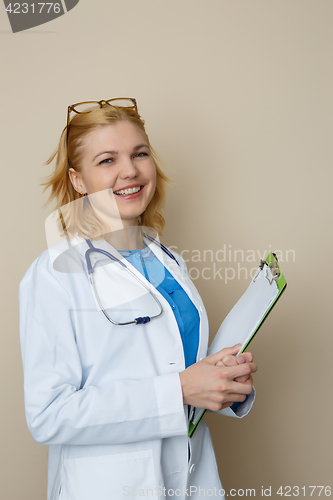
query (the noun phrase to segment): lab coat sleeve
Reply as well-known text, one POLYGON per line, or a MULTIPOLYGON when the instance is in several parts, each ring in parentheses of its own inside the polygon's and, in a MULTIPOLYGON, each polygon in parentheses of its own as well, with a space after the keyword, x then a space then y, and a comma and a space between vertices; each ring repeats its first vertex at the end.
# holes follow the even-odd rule
POLYGON ((256 393, 254 387, 252 391, 252 392, 244 403, 238 407, 236 412, 235 412, 230 408, 232 407, 228 407, 222 410, 214 412, 215 413, 222 415, 240 418, 242 418, 248 414, 252 407, 255 399, 255 395, 256 393))
POLYGON ((71 298, 55 274, 37 259, 21 282, 19 298, 20 310, 20 333, 24 378, 25 409, 28 427, 34 439, 41 444, 70 444, 83 445, 118 444, 157 439, 187 434, 187 422, 184 410, 179 373, 174 373, 140 380, 119 380, 98 386, 82 386, 82 368, 75 338, 73 323, 71 298))

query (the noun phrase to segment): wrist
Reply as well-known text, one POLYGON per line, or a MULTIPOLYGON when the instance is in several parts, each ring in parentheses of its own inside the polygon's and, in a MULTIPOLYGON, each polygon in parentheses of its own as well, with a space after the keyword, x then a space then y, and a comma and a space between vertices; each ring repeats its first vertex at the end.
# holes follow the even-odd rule
POLYGON ((186 375, 184 371, 182 372, 180 372, 179 375, 181 387, 183 399, 183 404, 186 405, 190 403, 187 400, 185 388, 185 383, 186 375))

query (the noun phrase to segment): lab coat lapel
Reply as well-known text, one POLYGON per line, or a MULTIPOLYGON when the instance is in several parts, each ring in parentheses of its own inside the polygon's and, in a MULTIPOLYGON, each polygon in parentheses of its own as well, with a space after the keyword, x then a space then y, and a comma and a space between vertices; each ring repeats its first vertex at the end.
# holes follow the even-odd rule
POLYGON ((180 284, 191 300, 194 301, 193 291, 189 285, 188 281, 186 277, 182 271, 181 266, 177 264, 177 262, 168 256, 165 251, 162 250, 159 245, 153 242, 149 242, 148 246, 151 250, 162 263, 169 271, 173 276, 180 284))
POLYGON ((185 273, 179 261, 179 266, 176 261, 170 257, 154 242, 150 242, 149 247, 179 283, 197 308, 200 318, 200 333, 199 344, 197 354, 197 361, 200 360, 207 355, 207 349, 209 334, 208 320, 204 305, 198 291, 186 272, 185 273))

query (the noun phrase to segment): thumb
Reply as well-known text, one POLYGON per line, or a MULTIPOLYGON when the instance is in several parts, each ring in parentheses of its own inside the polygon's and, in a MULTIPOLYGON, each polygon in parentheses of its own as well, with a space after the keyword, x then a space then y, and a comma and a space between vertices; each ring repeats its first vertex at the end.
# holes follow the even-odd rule
POLYGON ((222 362, 224 366, 236 366, 238 364, 236 356, 228 355, 223 358, 222 362))
POLYGON ((229 355, 233 356, 237 354, 242 344, 239 343, 232 347, 225 348, 221 350, 214 354, 210 355, 205 358, 210 364, 214 364, 215 365, 220 361, 222 361, 224 357, 229 355))

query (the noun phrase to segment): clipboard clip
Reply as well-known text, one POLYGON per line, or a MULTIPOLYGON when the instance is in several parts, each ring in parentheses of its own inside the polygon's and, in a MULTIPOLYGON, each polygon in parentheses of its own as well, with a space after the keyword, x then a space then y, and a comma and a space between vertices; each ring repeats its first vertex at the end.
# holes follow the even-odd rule
POLYGON ((260 258, 260 262, 259 267, 256 272, 255 276, 253 278, 253 282, 255 282, 259 275, 261 271, 263 271, 265 264, 267 267, 267 262, 261 259, 260 258))
POLYGON ((260 262, 259 267, 253 279, 254 283, 258 277, 260 273, 260 272, 264 270, 264 266, 266 265, 266 273, 265 278, 269 281, 270 285, 275 281, 277 281, 280 275, 280 271, 276 263, 277 262, 277 258, 275 254, 273 254, 276 261, 272 261, 268 264, 267 262, 261 259, 260 262))
POLYGON ((278 267, 274 261, 273 261, 271 262, 270 262, 266 269, 266 279, 269 281, 270 285, 274 282, 272 281, 277 281, 280 275, 280 271, 278 267), (271 278, 269 274, 269 273, 269 269, 271 272, 271 278))

